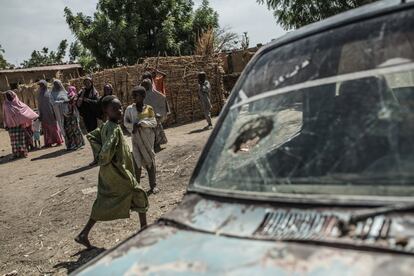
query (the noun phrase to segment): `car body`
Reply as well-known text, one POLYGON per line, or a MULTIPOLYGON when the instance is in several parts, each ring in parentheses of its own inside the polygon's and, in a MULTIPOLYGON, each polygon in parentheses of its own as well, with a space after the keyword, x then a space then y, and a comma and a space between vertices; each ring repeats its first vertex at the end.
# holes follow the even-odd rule
POLYGON ((414 2, 382 1, 347 12, 289 33, 260 50, 246 68, 236 85, 201 156, 190 181, 188 190, 179 206, 152 225, 97 258, 75 272, 80 275, 206 275, 211 274, 250 275, 412 275, 414 264, 414 187, 412 174, 414 150, 413 141, 414 135, 414 2))

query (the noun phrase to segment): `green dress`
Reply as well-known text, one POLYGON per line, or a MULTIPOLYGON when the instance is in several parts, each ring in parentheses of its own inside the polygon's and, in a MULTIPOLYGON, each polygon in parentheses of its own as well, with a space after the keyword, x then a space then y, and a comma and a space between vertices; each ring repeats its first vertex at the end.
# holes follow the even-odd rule
POLYGON ((97 158, 98 165, 100 166, 97 197, 92 208, 91 219, 98 221, 105 221, 125 218, 129 218, 131 210, 143 213, 147 211, 148 207, 148 199, 144 190, 140 187, 134 176, 134 168, 132 156, 129 148, 124 139, 120 126, 113 122, 107 120, 102 126, 89 133, 87 137, 91 144, 94 154, 97 158))

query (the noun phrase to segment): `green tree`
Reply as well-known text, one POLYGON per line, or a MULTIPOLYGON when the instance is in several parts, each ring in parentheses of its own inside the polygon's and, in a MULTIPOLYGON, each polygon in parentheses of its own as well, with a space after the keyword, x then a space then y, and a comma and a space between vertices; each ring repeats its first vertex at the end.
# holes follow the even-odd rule
POLYGON ((376 1, 374 0, 317 0, 319 1, 311 0, 256 0, 260 4, 266 4, 269 10, 273 10, 277 21, 284 29, 291 29, 298 28, 303 26, 326 18, 350 9, 352 9, 362 5, 376 1))
POLYGON ((193 30, 197 35, 198 36, 203 33, 210 29, 218 29, 219 27, 218 19, 219 17, 218 13, 212 8, 211 9, 210 4, 208 0, 203 0, 201 6, 195 10, 194 17, 193 26, 193 30))
POLYGON ((58 64, 62 63, 64 58, 66 54, 66 50, 68 46, 67 40, 62 40, 59 44, 59 45, 56 51, 50 51, 50 53, 48 47, 43 47, 41 51, 35 50, 33 51, 29 59, 22 62, 21 65, 24 67, 30 67, 48 65, 54 64, 58 64))
POLYGON ((0 43, 0 69, 6 69, 15 67, 13 65, 8 63, 6 59, 5 59, 3 55, 5 52, 5 51, 2 47, 0 43))
POLYGON ((205 20, 201 18, 195 19, 192 0, 99 0, 96 11, 93 17, 87 16, 81 13, 74 14, 69 8, 65 8, 65 15, 68 25, 79 41, 93 56, 101 67, 109 67, 136 63, 139 58, 149 56, 155 56, 159 54, 178 55, 193 54, 197 37, 194 29, 208 29, 211 20, 205 20), (198 22, 196 28, 193 22, 198 22))
POLYGON ((98 66, 96 60, 87 49, 82 46, 78 41, 72 42, 69 48, 69 54, 70 62, 75 62, 80 63, 85 71, 89 73, 93 72, 94 70, 98 68, 98 66))

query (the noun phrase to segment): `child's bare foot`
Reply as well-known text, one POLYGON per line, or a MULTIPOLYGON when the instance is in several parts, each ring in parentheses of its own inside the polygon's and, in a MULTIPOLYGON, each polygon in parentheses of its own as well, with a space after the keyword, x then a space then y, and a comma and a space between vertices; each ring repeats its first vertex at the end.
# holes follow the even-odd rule
POLYGON ((80 234, 73 240, 78 243, 88 248, 92 248, 92 247, 87 237, 87 236, 80 234))

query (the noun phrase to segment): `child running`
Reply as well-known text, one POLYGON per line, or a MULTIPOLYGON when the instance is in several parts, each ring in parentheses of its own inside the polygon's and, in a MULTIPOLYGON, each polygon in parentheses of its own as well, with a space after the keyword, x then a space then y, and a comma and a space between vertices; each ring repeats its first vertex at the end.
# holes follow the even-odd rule
POLYGON ((130 150, 124 139, 121 128, 119 124, 123 117, 121 102, 113 95, 105 97, 102 101, 102 107, 108 119, 101 127, 96 129, 88 134, 87 138, 90 142, 100 168, 99 172, 97 197, 92 208, 90 218, 86 225, 79 235, 74 240, 90 249, 92 247, 88 238, 90 231, 97 221, 106 221, 125 218, 129 218, 131 210, 138 211, 141 228, 146 226, 146 212, 148 208, 148 199, 145 191, 141 189, 134 176, 134 168, 133 161, 130 150))
POLYGON ((156 185, 156 177, 155 154, 154 150, 155 136, 154 130, 157 126, 157 122, 155 117, 155 113, 153 109, 150 105, 145 105, 144 102, 146 95, 146 91, 144 87, 140 86, 135 86, 132 91, 132 95, 135 103, 127 107, 125 111, 124 124, 127 129, 131 134, 132 138, 133 154, 137 168, 136 169, 136 180, 140 181, 142 166, 147 170, 149 178, 150 189, 150 193, 157 194, 159 191, 156 185))

